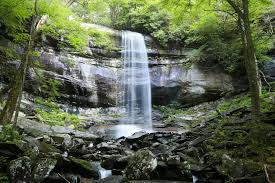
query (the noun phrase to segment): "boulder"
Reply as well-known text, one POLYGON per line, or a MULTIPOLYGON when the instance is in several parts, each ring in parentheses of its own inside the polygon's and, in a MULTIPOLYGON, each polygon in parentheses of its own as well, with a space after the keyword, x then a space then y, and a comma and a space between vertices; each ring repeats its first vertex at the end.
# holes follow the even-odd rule
POLYGON ((99 180, 95 182, 97 183, 122 183, 123 181, 123 177, 118 175, 119 176, 112 176, 99 180))
POLYGON ((275 80, 275 60, 274 57, 272 61, 268 61, 263 63, 263 71, 268 82, 274 82, 275 80))
POLYGON ((32 161, 29 157, 25 156, 24 156, 10 162, 9 168, 9 172, 11 181, 11 183, 30 182, 32 182, 32 161))
POLYGON ((98 179, 100 177, 97 166, 96 166, 90 162, 85 160, 76 158, 71 156, 67 157, 59 157, 56 167, 56 172, 62 173, 64 174, 68 173, 76 175, 80 175, 82 177, 87 178, 91 179, 90 178, 98 179))
MULTIPOLYGON (((75 130, 71 128, 60 126, 49 126, 49 125, 37 122, 36 121, 23 118, 20 118, 18 121, 17 126, 27 133, 32 135, 35 136, 42 137, 45 135, 52 137, 56 137, 56 140, 59 136, 59 140, 64 140, 65 136, 67 139, 66 135, 69 135, 77 138, 81 138, 88 141, 90 140, 94 140, 98 138, 97 136, 92 134, 88 132, 84 132, 76 130, 75 130)), ((69 143, 69 140, 68 142, 65 143, 69 143)))
POLYGON ((56 163, 57 165, 57 160, 52 158, 40 158, 36 163, 36 165, 33 170, 32 175, 33 173, 33 178, 35 182, 41 182, 49 176, 51 172, 55 167, 56 163))
POLYGON ((125 171, 124 175, 126 179, 131 180, 145 180, 150 179, 150 174, 156 169, 157 165, 157 160, 153 153, 152 152, 148 150, 143 149, 138 151, 137 151, 130 159, 125 171))

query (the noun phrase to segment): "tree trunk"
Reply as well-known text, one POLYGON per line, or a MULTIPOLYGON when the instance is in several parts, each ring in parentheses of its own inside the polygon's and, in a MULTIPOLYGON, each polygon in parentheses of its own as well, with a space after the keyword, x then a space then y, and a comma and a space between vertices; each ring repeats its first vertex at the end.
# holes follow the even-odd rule
POLYGON ((253 40, 252 35, 250 23, 249 12, 248 4, 249 4, 248 0, 242 0, 243 6, 243 10, 242 25, 241 29, 243 30, 243 41, 245 57, 246 70, 249 82, 251 99, 253 120, 256 121, 257 117, 260 112, 260 104, 261 86, 261 82, 259 74, 258 66, 256 57, 255 53, 255 49, 253 40))
POLYGON ((261 86, 261 82, 258 67, 255 51, 254 41, 253 41, 251 28, 249 14, 249 0, 242 0, 242 7, 240 8, 234 1, 230 0, 226 0, 232 7, 234 9, 238 16, 238 24, 240 29, 243 47, 244 57, 244 62, 248 79, 249 83, 249 87, 251 99, 252 111, 252 120, 257 121, 258 114, 260 113, 260 104, 261 86))
POLYGON ((22 72, 24 67, 26 67, 26 63, 24 60, 20 65, 19 70, 18 68, 18 73, 15 78, 13 86, 11 88, 8 99, 7 100, 6 104, 2 112, 1 111, 0 120, 0 124, 3 124, 11 122, 12 120, 13 115, 16 108, 16 106, 19 94, 20 89, 22 85, 22 82, 23 72, 22 72))
POLYGON ((35 37, 35 30, 38 18, 37 13, 37 1, 39 0, 35 0, 34 4, 35 12, 36 12, 32 19, 32 23, 30 29, 29 36, 30 34, 26 47, 24 58, 23 58, 17 73, 18 73, 15 77, 14 82, 12 86, 5 106, 3 110, 0 115, 0 124, 3 124, 11 122, 15 111, 16 111, 15 117, 14 119, 14 123, 18 122, 17 121, 18 116, 22 97, 22 93, 24 85, 26 73, 29 66, 30 59, 30 55, 32 50, 34 37, 35 37))

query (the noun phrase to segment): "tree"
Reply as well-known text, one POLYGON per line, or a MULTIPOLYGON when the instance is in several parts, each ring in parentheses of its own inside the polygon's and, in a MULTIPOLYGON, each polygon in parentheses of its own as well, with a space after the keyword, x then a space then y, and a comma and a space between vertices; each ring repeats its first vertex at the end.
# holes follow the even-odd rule
POLYGON ((28 69, 31 64, 31 61, 35 53, 35 44, 37 43, 38 33, 43 24, 47 23, 48 15, 55 19, 65 19, 62 21, 65 21, 69 13, 68 8, 63 6, 63 2, 60 0, 45 1, 41 0, 17 0, 13 1, 5 0, 0 1, 0 22, 4 24, 7 30, 7 35, 1 39, 6 39, 10 42, 15 46, 14 50, 19 47, 23 49, 23 53, 18 53, 20 62, 19 67, 15 68, 16 70, 16 75, 11 77, 12 79, 6 103, 0 115, 0 124, 3 124, 7 122, 11 122, 13 117, 14 116, 14 121, 15 123, 18 116, 26 74, 28 69), (1 11, 3 7, 6 11, 1 11), (13 114, 16 110, 15 116, 13 114))
POLYGON ((20 65, 18 69, 18 72, 15 77, 13 85, 11 87, 7 101, 3 110, 0 116, 0 122, 3 123, 11 121, 15 111, 16 111, 14 119, 14 122, 16 122, 18 117, 20 104, 21 102, 23 88, 25 80, 26 73, 30 63, 30 59, 33 48, 35 38, 39 23, 38 6, 38 0, 35 0, 33 5, 34 13, 31 17, 31 22, 29 27, 27 27, 28 33, 28 38, 25 45, 23 57, 21 61, 20 65))
MULTIPOLYGON (((224 17, 223 21, 227 21, 229 14, 231 19, 234 18, 235 25, 238 29, 237 32, 241 40, 241 55, 237 55, 239 58, 239 60, 243 60, 247 77, 249 82, 249 88, 251 97, 251 101, 252 111, 253 120, 256 120, 260 110, 261 83, 258 66, 256 55, 261 59, 262 53, 267 54, 265 48, 269 48, 269 41, 264 41, 265 47, 263 50, 261 46, 263 38, 256 39, 261 29, 259 25, 259 20, 256 19, 263 15, 265 8, 271 5, 271 0, 225 0, 221 1, 209 0, 181 1, 170 0, 167 7, 175 6, 174 3, 180 4, 180 8, 174 11, 176 15, 182 22, 190 20, 188 17, 183 20, 180 16, 184 17, 184 16, 188 15, 193 18, 190 24, 194 26, 194 22, 199 21, 207 16, 209 16, 202 12, 207 11, 210 15, 212 11, 216 16, 224 17), (255 6, 249 6, 250 4, 255 6), (184 11, 186 13, 181 13, 184 11)), ((206 47, 210 45, 202 45, 205 46, 203 51, 208 50, 212 50, 206 47)), ((208 40, 214 37, 204 37, 208 40)), ((228 37, 228 34, 224 34, 223 37, 228 37)), ((201 25, 198 27, 205 31, 201 25)), ((223 52, 225 53, 229 50, 225 50, 223 52)), ((190 35, 188 35, 189 39, 190 41, 190 35)), ((207 25, 207 21, 205 25, 207 25)))
POLYGON ((249 15, 249 0, 241 0, 241 2, 237 3, 232 0, 226 0, 227 3, 233 8, 236 13, 238 17, 238 24, 240 31, 242 40, 243 48, 244 59, 246 71, 249 82, 249 86, 251 98, 253 120, 257 120, 257 117, 260 112, 260 103, 261 87, 261 83, 258 66, 257 62, 255 49, 254 42, 252 36, 252 34, 249 15))

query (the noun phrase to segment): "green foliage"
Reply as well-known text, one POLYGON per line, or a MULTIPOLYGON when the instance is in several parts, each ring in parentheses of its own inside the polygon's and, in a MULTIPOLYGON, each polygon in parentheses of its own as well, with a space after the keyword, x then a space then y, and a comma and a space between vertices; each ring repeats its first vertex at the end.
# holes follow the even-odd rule
POLYGON ((270 112, 274 111, 275 113, 275 94, 274 92, 270 92, 264 91, 263 92, 261 96, 261 112, 265 113, 266 112, 270 112))
POLYGON ((49 99, 45 99, 47 100, 40 98, 35 98, 35 103, 39 104, 46 107, 51 110, 55 110, 59 109, 59 107, 54 101, 53 102, 51 98, 49 99))
POLYGON ((15 54, 15 50, 12 49, 5 46, 0 46, 0 60, 6 61, 7 60, 13 60, 18 58, 16 52, 15 54))
POLYGON ((41 31, 44 35, 52 37, 59 41, 59 48, 70 47, 80 52, 84 52, 87 45, 87 40, 88 36, 84 28, 81 27, 80 22, 79 20, 75 19, 69 19, 73 14, 70 9, 61 2, 59 0, 55 0, 46 6, 45 5, 45 9, 44 13, 49 15, 50 22, 49 24, 42 27, 41 31))
POLYGON ((196 22, 192 24, 188 32, 189 34, 188 38, 186 41, 187 44, 192 45, 199 45, 198 52, 195 54, 193 60, 206 63, 212 62, 216 62, 224 66, 227 71, 232 72, 239 68, 240 68, 241 50, 241 43, 239 37, 237 33, 238 29, 236 26, 236 24, 229 19, 224 21, 222 16, 220 16, 214 13, 209 14, 202 17, 196 22))
POLYGON ((24 0, 26 1, 18 0, 12 0, 14 1, 6 0, 1 0, 0 3, 0 20, 1 24, 5 25, 6 31, 8 35, 9 36, 15 38, 16 42, 18 43, 22 43, 21 41, 25 42, 26 33, 25 35, 26 27, 26 22, 32 15, 34 11, 34 4, 32 0, 24 0))
MULTIPOLYGON (((219 105, 217 109, 219 112, 223 112, 230 111, 240 108, 247 108, 251 107, 251 100, 248 94, 243 96, 238 96, 236 97, 232 100, 227 100, 219 105)), ((260 98, 261 98, 261 112, 270 112, 275 110, 275 102, 273 98, 275 97, 275 94, 272 92, 268 92, 264 90, 260 98)))
POLYGON ((82 21, 87 22, 104 25, 111 25, 110 13, 109 9, 109 5, 110 1, 108 0, 84 0, 80 0, 79 3, 78 3, 71 8, 72 10, 82 21))
POLYGON ((61 83, 61 82, 55 79, 48 79, 47 78, 46 83, 44 83, 41 87, 42 91, 48 94, 48 96, 51 100, 55 100, 56 98, 60 96, 59 90, 62 84, 61 83))
POLYGON ((9 179, 8 174, 6 174, 0 173, 0 182, 3 183, 10 183, 9 179))
POLYGON ((63 112, 55 102, 56 98, 60 96, 59 90, 61 85, 60 81, 52 79, 49 79, 44 82, 40 83, 42 84, 41 90, 42 89, 44 93, 46 93, 48 97, 47 99, 37 98, 35 99, 35 103, 40 104, 41 108, 36 109, 36 115, 38 119, 40 122, 48 124, 52 126, 56 125, 63 126, 69 126, 71 125, 75 127, 78 127, 80 120, 76 115, 73 115, 66 112, 63 112))
POLYGON ((48 124, 52 126, 58 125, 59 126, 72 126, 76 127, 79 125, 80 121, 80 119, 75 115, 64 112, 61 111, 56 109, 51 111, 52 112, 47 112, 41 109, 37 109, 36 111, 38 119, 42 122, 48 124))
POLYGON ((88 31, 88 35, 90 36, 95 47, 104 48, 110 49, 110 50, 115 48, 114 42, 112 41, 112 37, 107 33, 99 31, 95 29, 89 29, 88 31))
MULTIPOLYGON (((39 70, 37 70, 36 75, 35 84, 34 82, 35 88, 34 86, 36 95, 41 95, 48 98, 47 101, 55 101, 60 95, 59 91, 62 85, 62 84, 59 80, 46 78, 43 73, 39 70)), ((41 68, 41 65, 40 66, 41 68)))
POLYGON ((231 100, 232 99, 228 100, 227 100, 219 105, 217 109, 220 112, 225 112, 234 110, 240 108, 245 108, 245 107, 247 108, 251 106, 250 99, 248 95, 244 95, 246 96, 238 96, 231 100))
POLYGON ((22 135, 16 130, 12 124, 7 124, 9 125, 4 125, 2 128, 2 132, 0 134, 0 141, 2 141, 6 142, 7 141, 12 142, 17 141, 22 139, 22 135))

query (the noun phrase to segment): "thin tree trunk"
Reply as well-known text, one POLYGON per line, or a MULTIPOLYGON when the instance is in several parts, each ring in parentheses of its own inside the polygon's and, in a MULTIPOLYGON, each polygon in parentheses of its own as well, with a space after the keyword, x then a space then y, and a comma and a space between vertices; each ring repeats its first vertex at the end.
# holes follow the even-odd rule
POLYGON ((242 40, 244 56, 244 62, 248 79, 249 81, 249 88, 251 97, 252 113, 252 120, 257 121, 258 114, 260 113, 260 104, 261 86, 261 82, 258 67, 255 51, 254 41, 253 41, 249 15, 249 0, 242 0, 242 7, 240 8, 234 1, 230 0, 226 0, 232 7, 234 9, 238 16, 238 23, 240 30, 242 40))
POLYGON ((17 102, 15 110, 15 114, 13 122, 15 126, 16 125, 19 114, 21 101, 22 99, 24 85, 27 71, 29 67, 30 60, 30 56, 31 52, 33 49, 34 40, 36 35, 36 29, 38 29, 37 25, 39 21, 38 14, 38 0, 35 0, 34 6, 35 12, 34 16, 33 17, 30 32, 30 37, 28 41, 26 54, 25 56, 25 60, 26 64, 24 68, 23 69, 23 75, 21 79, 21 84, 18 93, 19 93, 17 102))
POLYGON ((247 72, 250 88, 251 102, 252 106, 252 110, 253 120, 257 120, 258 115, 260 112, 260 103, 261 87, 261 83, 257 61, 255 53, 254 41, 253 41, 250 23, 249 14, 249 7, 248 9, 249 0, 242 0, 243 6, 243 14, 244 14, 243 18, 243 22, 244 40, 246 56, 248 56, 245 58, 247 66, 247 72))
POLYGON ((36 13, 33 17, 31 26, 30 31, 30 36, 27 45, 25 53, 25 56, 21 63, 16 76, 15 75, 14 83, 11 88, 6 104, 0 115, 0 124, 3 124, 11 122, 15 111, 16 111, 15 118, 14 118, 16 123, 16 121, 19 113, 20 105, 22 97, 22 93, 24 85, 27 69, 29 65, 30 57, 30 53, 32 49, 33 41, 33 39, 35 35, 35 28, 37 21, 37 1, 39 0, 35 0, 35 9, 36 13))

